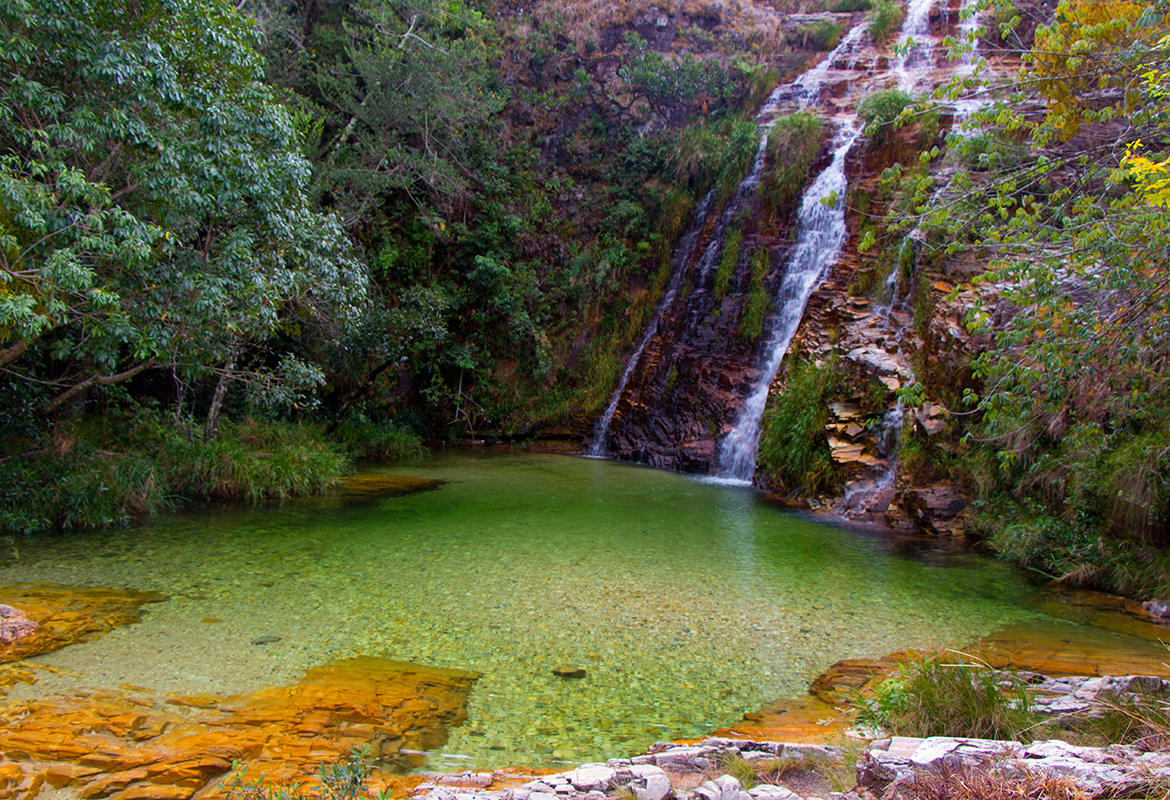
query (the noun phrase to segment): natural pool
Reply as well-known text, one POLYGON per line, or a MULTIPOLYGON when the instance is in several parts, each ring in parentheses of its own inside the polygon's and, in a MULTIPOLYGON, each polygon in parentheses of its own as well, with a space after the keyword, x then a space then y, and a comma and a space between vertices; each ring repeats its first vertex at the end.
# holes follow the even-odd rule
POLYGON ((968 642, 1005 625, 1039 616, 1020 605, 1028 589, 1013 570, 975 555, 901 554, 886 536, 835 528, 778 510, 750 490, 612 462, 546 455, 456 451, 376 471, 446 480, 437 490, 375 500, 320 498, 261 508, 196 512, 160 517, 132 529, 18 543, 19 557, 0 568, 0 582, 35 581, 159 590, 171 598, 149 608, 144 622, 39 659, 76 677, 47 675, 35 692, 75 686, 142 686, 156 692, 231 693, 295 681, 306 668, 359 653, 481 672, 466 725, 456 729, 433 767, 582 761, 633 752, 656 740, 697 736, 775 698, 803 693, 810 678, 840 658, 968 642), (550 670, 565 665, 588 670, 578 681, 555 677, 550 670))

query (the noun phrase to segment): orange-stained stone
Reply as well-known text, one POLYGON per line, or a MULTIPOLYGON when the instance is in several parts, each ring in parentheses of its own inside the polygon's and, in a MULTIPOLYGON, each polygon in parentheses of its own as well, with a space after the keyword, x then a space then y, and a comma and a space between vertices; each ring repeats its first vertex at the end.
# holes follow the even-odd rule
POLYGON ((111 800, 187 800, 195 794, 196 789, 188 787, 169 786, 146 783, 140 783, 129 787, 111 796, 111 800))
POLYGON ((82 766, 70 763, 56 763, 49 767, 46 773, 46 779, 54 788, 60 788, 68 785, 80 779, 86 778, 100 771, 95 768, 82 766))
MULTIPOLYGON (((125 800, 184 800, 199 791, 209 796, 222 796, 221 784, 208 788, 209 782, 231 770, 235 761, 247 768, 248 780, 280 785, 310 781, 324 763, 337 760, 355 747, 378 742, 382 730, 393 730, 399 746, 417 750, 431 749, 446 742, 448 726, 465 720, 468 694, 478 674, 362 657, 311 669, 300 683, 219 700, 210 714, 189 698, 152 699, 107 692, 84 692, 17 703, 0 710, 0 753, 45 776, 53 786, 68 787, 79 798, 115 797, 125 800)), ((0 800, 21 800, 9 788, 0 790, 0 800)))
POLYGON ((146 603, 163 601, 165 597, 159 593, 104 589, 87 589, 30 583, 0 586, 0 604, 9 605, 21 611, 38 626, 37 630, 8 644, 0 643, 0 665, 52 651, 69 644, 94 638, 115 627, 140 621, 139 608, 146 603))
POLYGON ((183 707, 191 707, 205 709, 210 709, 216 707, 223 702, 223 698, 217 696, 204 694, 199 694, 195 695, 175 696, 169 697, 166 701, 168 704, 183 707))
POLYGON ((144 766, 138 768, 94 776, 92 780, 87 780, 77 796, 85 800, 107 796, 147 777, 147 770, 144 766))

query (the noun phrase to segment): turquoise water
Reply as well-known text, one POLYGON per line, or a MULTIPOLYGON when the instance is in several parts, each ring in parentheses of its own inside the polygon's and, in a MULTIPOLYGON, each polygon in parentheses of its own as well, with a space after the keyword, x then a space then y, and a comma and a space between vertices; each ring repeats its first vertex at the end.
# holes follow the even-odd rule
POLYGON ((211 511, 161 517, 129 530, 18 544, 19 558, 0 567, 0 583, 27 580, 159 590, 171 599, 152 607, 144 622, 42 658, 43 662, 81 677, 44 679, 37 690, 132 684, 160 692, 236 692, 293 681, 308 667, 361 653, 480 672, 466 722, 431 764, 438 767, 583 761, 638 751, 654 740, 697 736, 771 700, 803 693, 809 680, 837 659, 969 642, 1005 624, 1036 616, 1018 605, 1027 590, 1012 570, 971 555, 899 556, 888 538, 810 521, 769 505, 750 489, 713 485, 680 475, 610 462, 549 455, 453 452, 379 470, 448 481, 437 490, 370 501, 325 497, 262 508, 211 511), (550 672, 558 666, 582 667, 586 678, 566 681, 550 672))

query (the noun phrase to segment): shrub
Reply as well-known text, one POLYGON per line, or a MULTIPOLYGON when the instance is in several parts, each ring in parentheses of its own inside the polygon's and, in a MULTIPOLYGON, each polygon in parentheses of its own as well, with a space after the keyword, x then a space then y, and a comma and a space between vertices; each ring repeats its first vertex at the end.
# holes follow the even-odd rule
POLYGON ((845 25, 828 20, 820 22, 804 25, 797 29, 796 35, 800 40, 802 49, 809 49, 819 51, 830 51, 840 42, 841 35, 845 25))
POLYGON ((355 414, 346 419, 332 434, 334 439, 351 459, 389 460, 421 455, 424 451, 421 437, 414 431, 391 422, 375 422, 360 414, 355 414))
POLYGON ((170 507, 167 484, 151 460, 136 453, 118 454, 103 451, 80 443, 65 452, 45 452, 13 458, 0 469, 0 529, 12 533, 33 533, 72 528, 93 528, 126 523, 135 515, 150 514, 170 507))
POLYGON ((761 182, 760 194, 773 219, 785 219, 790 217, 797 205, 812 165, 821 148, 824 137, 824 122, 817 114, 807 111, 802 111, 778 120, 769 131, 767 145, 767 157, 770 168, 761 182))
POLYGON ((781 490, 799 490, 806 494, 814 494, 829 490, 836 485, 838 478, 824 432, 828 417, 827 397, 836 384, 835 364, 831 363, 819 367, 808 362, 794 362, 790 365, 788 386, 770 400, 764 415, 757 460, 760 469, 781 490))
POLYGON ((886 44, 900 29, 904 16, 904 10, 902 6, 892 0, 874 0, 868 16, 870 37, 877 44, 886 44))
POLYGON ((960 659, 939 655, 914 664, 904 665, 898 675, 888 678, 878 686, 874 698, 863 701, 862 721, 880 726, 893 735, 915 737, 941 736, 1015 740, 1037 724, 1023 683, 1012 679, 1006 692, 1001 685, 1005 674, 965 663, 960 659))
POLYGON ((761 248, 752 253, 751 260, 750 292, 737 333, 740 338, 755 343, 763 333, 765 323, 771 304, 764 282, 769 263, 768 249, 761 248))
POLYGON ((858 108, 858 114, 866 122, 866 132, 873 147, 880 148, 888 142, 895 128, 896 122, 903 111, 913 101, 907 93, 898 89, 890 89, 872 93, 863 99, 858 108))

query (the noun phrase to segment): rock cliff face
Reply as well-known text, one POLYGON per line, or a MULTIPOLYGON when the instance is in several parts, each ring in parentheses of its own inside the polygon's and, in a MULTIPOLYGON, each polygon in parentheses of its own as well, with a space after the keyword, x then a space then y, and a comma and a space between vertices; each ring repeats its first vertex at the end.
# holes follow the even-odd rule
MULTIPOLYGON (((607 455, 664 468, 707 473, 713 466, 718 441, 732 428, 749 394, 760 382, 772 322, 764 323, 765 334, 758 339, 745 332, 743 323, 756 287, 752 263, 763 264, 762 286, 769 299, 779 296, 796 227, 790 219, 771 219, 759 197, 760 175, 778 167, 765 157, 763 143, 754 168, 730 200, 709 199, 690 233, 674 256, 672 290, 638 350, 630 357, 635 360, 612 408, 608 430, 597 434, 605 439, 607 455), (716 286, 721 265, 727 276, 725 288, 716 286)), ((825 87, 844 87, 864 74, 868 61, 863 57, 860 30, 845 39, 814 71, 773 93, 774 105, 760 126, 765 130, 777 117, 803 107, 818 107, 828 117, 839 109, 825 87)), ((830 162, 829 148, 823 146, 821 156, 813 162, 809 175, 818 175, 830 162)), ((783 309, 772 307, 768 315, 773 321, 783 309)))
MULTIPOLYGON (((854 519, 941 534, 961 534, 970 508, 966 490, 925 468, 900 470, 902 432, 909 430, 923 450, 954 455, 959 445, 954 413, 963 390, 974 386, 968 363, 987 343, 966 333, 963 319, 976 302, 995 307, 995 287, 955 292, 981 265, 962 261, 923 258, 924 236, 916 231, 904 237, 892 273, 875 285, 876 260, 857 251, 863 227, 873 219, 867 196, 877 194, 880 173, 893 163, 914 164, 920 150, 944 141, 954 116, 941 114, 933 141, 922 141, 922 131, 899 130, 881 148, 863 142, 849 160, 850 193, 845 250, 811 298, 788 354, 819 363, 834 358, 844 384, 830 405, 825 438, 842 486, 836 497, 808 498, 812 505, 854 519), (905 409, 898 392, 914 384, 920 396, 905 409)), ((719 300, 714 292, 712 258, 704 249, 721 247, 723 220, 712 220, 699 232, 693 253, 677 253, 675 269, 684 271, 678 298, 667 306, 647 339, 614 410, 607 450, 610 455, 659 467, 698 472, 711 472, 719 443, 732 427, 748 395, 761 378, 762 352, 737 336, 749 289, 742 257, 729 292, 719 300)), ((905 81, 906 64, 873 45, 861 45, 829 64, 816 105, 823 116, 849 112, 864 95, 905 81)), ((793 230, 765 222, 753 197, 736 210, 731 226, 743 231, 744 249, 767 248, 770 266, 764 283, 773 298, 781 282, 793 230)), ((929 32, 913 79, 916 85, 939 85, 956 72, 938 41, 958 32, 958 8, 935 6, 916 25, 929 32)), ((785 391, 783 369, 771 388, 773 393, 785 391)), ((810 174, 824 166, 825 152, 810 174)))

